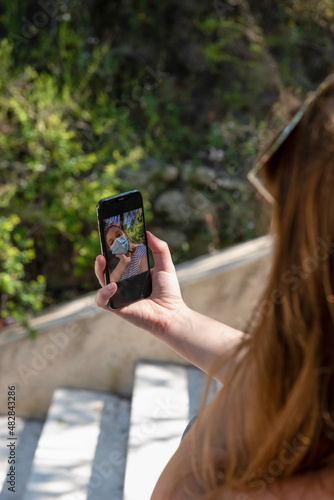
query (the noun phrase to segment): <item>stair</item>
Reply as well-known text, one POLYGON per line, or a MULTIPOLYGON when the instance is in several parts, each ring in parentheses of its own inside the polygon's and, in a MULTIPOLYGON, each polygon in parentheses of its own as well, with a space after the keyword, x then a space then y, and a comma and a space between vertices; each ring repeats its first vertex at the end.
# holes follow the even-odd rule
MULTIPOLYGON (((177 365, 154 363, 138 363, 136 367, 132 404, 126 471, 124 490, 124 500, 145 500, 149 499, 159 475, 177 448, 183 433, 188 423, 198 410, 200 406, 203 392, 205 388, 206 378, 200 370, 177 365)), ((211 397, 218 385, 214 384, 214 388, 209 397, 211 397)))
POLYGON ((104 494, 112 492, 114 500, 121 500, 126 452, 127 437, 130 407, 129 402, 112 395, 83 390, 77 390, 60 388, 56 391, 41 435, 35 455, 29 482, 23 500, 50 500, 56 498, 60 500, 70 499, 85 500, 109 498, 104 494))
MULTIPOLYGON (((45 422, 16 419, 17 450, 16 493, 8 491, 6 481, 8 469, 7 434, 7 417, 0 417, 1 444, 0 453, 0 500, 148 500, 161 471, 177 448, 184 430, 190 420, 199 409, 206 380, 204 374, 196 368, 155 362, 140 362, 136 365, 132 403, 115 395, 95 391, 61 388, 55 391, 45 422)), ((220 384, 214 383, 210 390, 209 399, 218 389, 220 384)))
POLYGON ((17 416, 15 422, 16 426, 15 430, 17 439, 15 471, 17 480, 15 493, 8 490, 7 478, 8 468, 8 449, 7 445, 10 441, 8 438, 8 422, 7 417, 0 417, 0 500, 22 500, 29 476, 32 462, 44 422, 41 420, 34 420, 19 418, 17 416))

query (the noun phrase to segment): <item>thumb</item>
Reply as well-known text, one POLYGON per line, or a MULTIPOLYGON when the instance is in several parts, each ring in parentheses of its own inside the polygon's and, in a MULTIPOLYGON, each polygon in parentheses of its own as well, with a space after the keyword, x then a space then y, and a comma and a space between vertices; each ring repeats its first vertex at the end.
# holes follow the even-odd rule
POLYGON ((175 268, 172 260, 169 248, 167 243, 153 235, 151 232, 147 231, 147 237, 148 245, 151 250, 152 251, 156 270, 161 271, 171 272, 175 272, 175 268))
POLYGON ((95 301, 97 306, 98 306, 104 309, 109 309, 108 306, 109 299, 114 295, 117 289, 117 287, 116 283, 112 282, 106 286, 101 288, 97 293, 95 301))

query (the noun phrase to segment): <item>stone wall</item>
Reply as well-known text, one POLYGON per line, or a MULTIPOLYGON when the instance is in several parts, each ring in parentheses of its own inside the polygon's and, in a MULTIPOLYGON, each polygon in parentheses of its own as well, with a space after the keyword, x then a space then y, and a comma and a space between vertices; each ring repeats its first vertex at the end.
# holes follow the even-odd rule
MULTIPOLYGON (((0 331, 0 414, 7 414, 7 386, 16 385, 17 403, 17 415, 35 417, 45 416, 54 390, 60 386, 83 388, 115 392, 128 397, 131 393, 135 361, 142 359, 181 363, 187 363, 170 348, 146 332, 95 306, 95 292, 52 309, 31 322, 40 333, 35 340, 28 339, 24 332, 13 325, 0 331)), ((263 237, 220 251, 213 255, 201 257, 176 267, 184 300, 191 308, 241 330, 263 288, 270 265, 272 243, 269 237, 263 237)), ((203 330, 203 336, 208 334, 203 330)))

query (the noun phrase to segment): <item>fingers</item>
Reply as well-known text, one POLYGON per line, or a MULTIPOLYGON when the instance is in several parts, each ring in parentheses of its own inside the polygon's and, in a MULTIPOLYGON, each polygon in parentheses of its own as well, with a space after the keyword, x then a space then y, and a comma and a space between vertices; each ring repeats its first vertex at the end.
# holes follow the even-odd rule
POLYGON ((110 283, 110 284, 100 289, 97 293, 95 300, 97 306, 103 309, 110 311, 110 309, 108 305, 109 300, 115 293, 117 289, 117 287, 116 283, 110 283))
POLYGON ((106 260, 104 256, 102 255, 98 255, 95 262, 95 273, 101 286, 104 287, 105 285, 105 280, 104 271, 106 264, 106 260))
POLYGON ((116 293, 117 289, 117 285, 113 282, 106 286, 105 285, 105 279, 104 272, 106 264, 106 260, 103 255, 99 255, 96 259, 95 264, 95 273, 97 277, 102 288, 98 291, 95 300, 97 306, 103 309, 110 311, 108 304, 110 298, 116 293))
POLYGON ((148 245, 152 251, 154 259, 155 265, 156 270, 161 271, 171 272, 175 272, 174 265, 172 261, 171 256, 168 245, 165 241, 161 240, 152 234, 151 232, 147 231, 147 237, 148 245))

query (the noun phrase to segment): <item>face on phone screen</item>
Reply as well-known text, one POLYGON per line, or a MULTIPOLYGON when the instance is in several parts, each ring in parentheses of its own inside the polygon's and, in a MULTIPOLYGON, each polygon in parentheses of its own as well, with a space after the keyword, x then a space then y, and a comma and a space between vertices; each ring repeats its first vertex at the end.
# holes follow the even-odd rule
POLYGON ((110 282, 117 282, 127 279, 132 278, 142 273, 146 273, 149 269, 143 218, 143 212, 142 208, 137 208, 120 214, 105 218, 103 221, 106 246, 106 258, 110 282))

